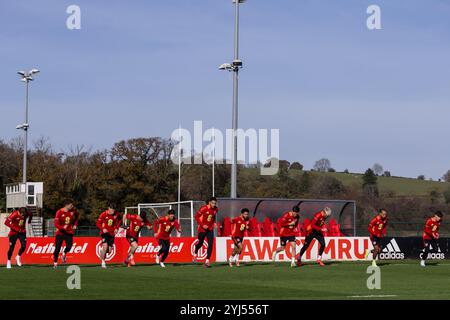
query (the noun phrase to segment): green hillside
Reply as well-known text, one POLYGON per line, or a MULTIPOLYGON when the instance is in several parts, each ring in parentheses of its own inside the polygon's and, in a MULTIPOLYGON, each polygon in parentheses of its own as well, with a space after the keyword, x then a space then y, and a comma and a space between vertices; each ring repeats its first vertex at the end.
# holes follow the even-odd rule
MULTIPOLYGON (((431 191, 437 191, 442 192, 450 186, 450 183, 425 180, 419 180, 411 178, 393 177, 378 177, 378 184, 380 192, 384 192, 393 191, 397 195, 401 196, 412 195, 424 196, 429 195, 431 191)), ((348 173, 314 173, 318 175, 330 175, 340 180, 346 186, 353 184, 362 184, 362 174, 348 173)))
MULTIPOLYGON (((411 178, 395 177, 382 177, 378 177, 378 185, 380 193, 394 192, 396 196, 429 196, 431 191, 437 191, 441 193, 450 187, 450 183, 426 180, 420 180, 411 178)), ((344 173, 340 172, 332 173, 324 173, 308 171, 311 176, 311 180, 323 176, 331 176, 341 181, 346 186, 356 185, 361 186, 362 184, 362 178, 363 174, 355 173, 344 173)), ((240 179, 244 180, 248 178, 255 178, 255 176, 259 175, 259 169, 251 168, 247 168, 239 172, 240 179)), ((303 174, 304 171, 296 170, 289 170, 289 175, 294 178, 299 177, 303 174)))

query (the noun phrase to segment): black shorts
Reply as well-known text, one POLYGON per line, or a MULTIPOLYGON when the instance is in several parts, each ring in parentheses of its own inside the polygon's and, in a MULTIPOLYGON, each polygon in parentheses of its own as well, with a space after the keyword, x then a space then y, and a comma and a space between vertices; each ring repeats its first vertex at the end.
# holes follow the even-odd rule
POLYGON ((164 247, 166 246, 170 247, 170 240, 158 239, 158 243, 160 247, 164 247))
POLYGON ((381 237, 378 237, 374 235, 370 235, 371 243, 372 241, 373 246, 381 246, 381 237))
POLYGON ((21 243, 21 244, 24 243, 26 244, 26 233, 18 233, 9 237, 9 241, 11 245, 15 245, 18 239, 21 243))
POLYGON ((294 236, 288 236, 286 237, 280 237, 280 243, 282 247, 286 246, 287 242, 296 242, 296 237, 294 236))
POLYGON ((103 245, 104 244, 106 243, 109 247, 112 247, 114 245, 114 241, 115 237, 107 233, 105 233, 101 235, 103 245))
POLYGON ((127 236, 126 237, 126 238, 130 245, 132 242, 134 242, 138 243, 139 237, 127 236))
POLYGON ((232 237, 232 239, 235 245, 241 245, 243 241, 243 238, 241 237, 232 237))

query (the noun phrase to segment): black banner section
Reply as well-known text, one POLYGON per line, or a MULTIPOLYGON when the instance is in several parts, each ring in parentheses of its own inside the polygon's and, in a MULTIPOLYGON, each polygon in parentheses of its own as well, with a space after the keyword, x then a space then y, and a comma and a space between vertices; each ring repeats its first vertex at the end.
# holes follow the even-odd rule
MULTIPOLYGON (((415 259, 420 259, 419 255, 423 252, 424 246, 422 237, 386 237, 382 239, 382 251, 379 256, 379 260, 392 260, 415 259)), ((439 260, 450 259, 449 248, 450 238, 443 238, 438 240, 438 247, 432 247, 427 259, 432 260, 439 260)))
POLYGON ((23 317, 32 317, 41 316, 60 319, 78 318, 121 319, 145 318, 167 320, 182 319, 271 319, 275 320, 292 318, 293 319, 313 319, 326 318, 345 313, 345 320, 356 319, 373 318, 363 314, 375 310, 381 310, 390 315, 412 316, 416 318, 420 316, 429 317, 429 310, 443 310, 449 308, 450 301, 412 301, 400 300, 344 301, 334 300, 322 301, 318 300, 284 301, 277 300, 273 301, 229 300, 198 301, 194 300, 189 301, 179 300, 170 301, 164 300, 147 300, 143 301, 125 300, 104 301, 106 300, 56 301, 43 300, 39 301, 22 301, 0 301, 0 307, 4 316, 17 317, 18 312, 23 317))

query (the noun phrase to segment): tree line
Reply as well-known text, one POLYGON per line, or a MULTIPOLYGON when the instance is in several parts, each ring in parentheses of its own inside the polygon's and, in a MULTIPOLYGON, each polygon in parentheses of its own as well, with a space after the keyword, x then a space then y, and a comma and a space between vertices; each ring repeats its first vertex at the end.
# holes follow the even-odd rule
MULTIPOLYGON (((125 140, 117 142, 109 149, 93 151, 85 146, 68 147, 64 152, 56 152, 48 140, 43 138, 36 141, 28 154, 28 181, 44 181, 44 203, 43 214, 45 218, 52 218, 65 199, 73 200, 81 215, 80 225, 92 224, 99 214, 112 202, 121 210, 127 206, 134 206, 140 203, 148 203, 177 201, 178 166, 170 159, 174 148, 172 141, 159 137, 150 137, 125 140)), ((378 185, 378 177, 386 174, 379 165, 367 170, 363 176, 362 182, 344 185, 338 178, 322 172, 333 172, 329 159, 320 159, 311 171, 306 171, 301 163, 280 160, 280 169, 275 176, 260 176, 258 165, 238 166, 238 197, 275 198, 347 199, 357 201, 358 220, 363 226, 378 207, 385 207, 396 214, 391 219, 401 221, 421 220, 432 209, 448 210, 450 202, 450 189, 442 194, 433 191, 427 196, 417 196, 399 197, 392 191, 380 192, 378 185)), ((201 200, 211 196, 212 184, 211 165, 205 164, 181 165, 181 200, 201 200)), ((8 142, 0 141, 0 208, 5 208, 5 184, 21 181, 23 147, 19 138, 8 142)), ((230 192, 230 164, 215 164, 215 191, 217 197, 228 197, 230 192)), ((450 182, 450 171, 448 177, 450 182)))

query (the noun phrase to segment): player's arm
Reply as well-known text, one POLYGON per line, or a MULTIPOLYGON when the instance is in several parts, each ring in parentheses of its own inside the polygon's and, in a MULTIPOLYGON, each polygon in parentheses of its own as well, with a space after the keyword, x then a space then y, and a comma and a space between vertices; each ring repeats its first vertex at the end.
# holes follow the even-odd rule
POLYGON ((293 224, 289 223, 287 219, 283 216, 279 221, 280 222, 280 226, 283 227, 288 227, 292 225, 293 224))
POLYGON ((32 218, 33 217, 33 213, 32 212, 27 210, 27 215, 28 223, 31 224, 32 218))
POLYGON ((428 235, 429 237, 434 238, 432 229, 431 224, 431 222, 430 224, 428 220, 427 222, 424 229, 424 233, 428 235))
POLYGON ((178 221, 175 221, 175 227, 177 235, 177 237, 181 237, 181 227, 178 221))
POLYGON ((79 221, 79 216, 80 216, 78 211, 75 208, 74 210, 74 215, 73 228, 74 230, 77 229, 79 221))
POLYGON ((128 227, 128 223, 130 218, 130 214, 126 213, 128 214, 124 214, 122 220, 122 228, 127 229, 128 227))
POLYGON ((64 228, 60 223, 60 221, 61 211, 59 211, 61 210, 57 211, 54 221, 54 225, 57 230, 64 230, 64 228))
POLYGON ((145 217, 144 224, 147 228, 147 229, 151 229, 153 226, 151 222, 146 218, 145 217))
POLYGON ((99 230, 103 233, 107 233, 107 229, 104 228, 104 219, 106 212, 103 212, 98 218, 96 222, 96 225, 99 230))
POLYGON ((204 207, 201 207, 196 213, 194 217, 197 223, 200 224, 202 223, 201 218, 204 212, 204 207))
POLYGON ((16 217, 17 213, 15 212, 14 212, 10 214, 5 221, 4 224, 12 230, 17 232, 18 230, 19 232, 18 228, 15 227, 12 221, 16 217))
POLYGON ((322 227, 317 225, 318 217, 319 216, 315 215, 312 220, 311 222, 311 226, 314 230, 319 231, 323 230, 322 229, 322 227))

